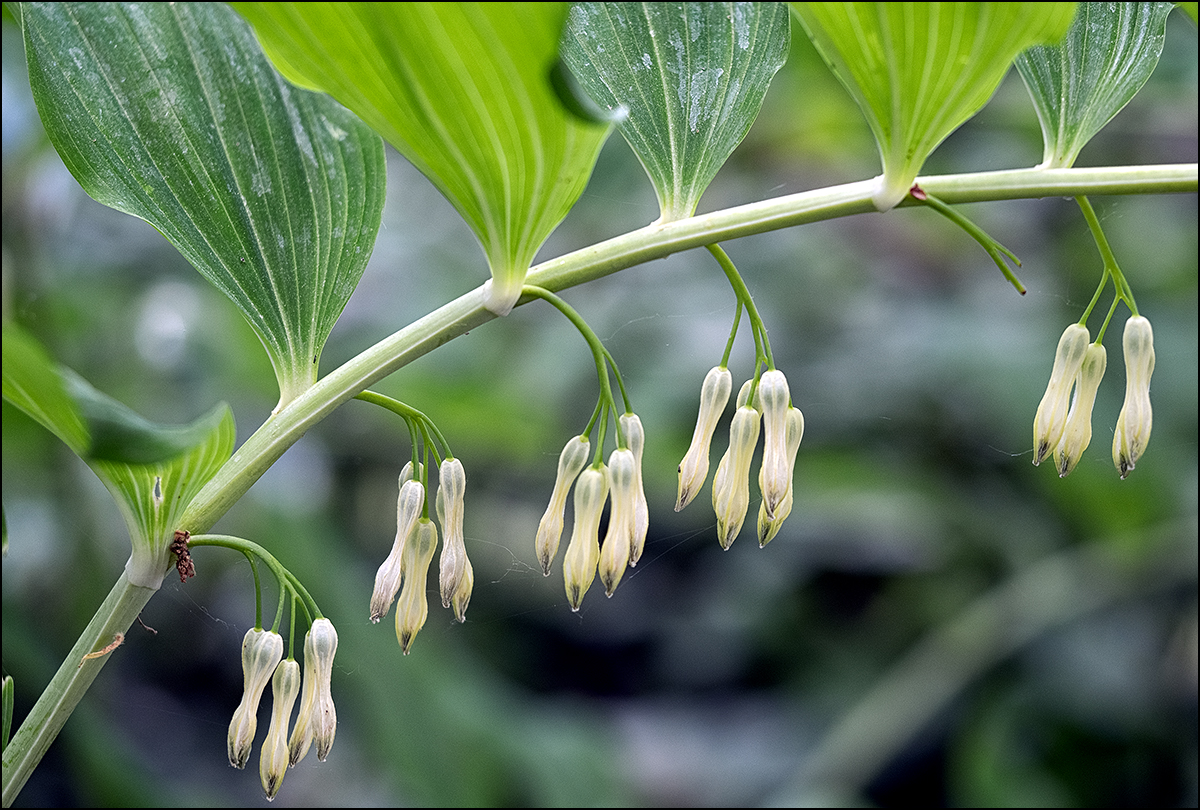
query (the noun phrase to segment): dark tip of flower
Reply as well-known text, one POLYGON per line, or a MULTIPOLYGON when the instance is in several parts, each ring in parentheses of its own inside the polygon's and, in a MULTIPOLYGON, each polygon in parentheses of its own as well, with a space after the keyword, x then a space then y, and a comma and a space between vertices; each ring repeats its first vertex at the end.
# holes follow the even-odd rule
POLYGON ((577 586, 572 586, 569 590, 568 599, 573 612, 578 612, 581 606, 582 594, 577 586))
POLYGON ((413 637, 410 633, 403 633, 401 640, 401 645, 402 653, 405 655, 409 654, 409 650, 413 637))

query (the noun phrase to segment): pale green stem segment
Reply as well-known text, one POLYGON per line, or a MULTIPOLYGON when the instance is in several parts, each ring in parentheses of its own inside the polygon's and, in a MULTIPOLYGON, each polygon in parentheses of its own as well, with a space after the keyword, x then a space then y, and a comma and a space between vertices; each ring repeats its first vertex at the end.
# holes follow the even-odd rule
MULTIPOLYGON (((770 371, 775 369, 766 329, 751 295, 735 266, 724 250, 717 243, 705 246, 718 262, 734 290, 739 305, 733 331, 736 332, 737 321, 740 315, 742 305, 746 309, 755 343, 756 355, 755 373, 748 401, 753 403, 759 377, 759 371, 764 363, 770 371)), ((732 346, 734 334, 731 335, 722 364, 727 365, 729 352, 732 346)))
POLYGON ((938 212, 965 231, 980 244, 1007 279, 1020 294, 1024 295, 1028 291, 1008 266, 1005 260, 1010 260, 1019 267, 1021 263, 1018 257, 964 215, 947 205, 915 184, 910 196, 938 212))
POLYGON ((4 751, 3 760, 3 806, 9 807, 97 675, 113 654, 120 654, 119 647, 107 654, 91 658, 84 657, 104 649, 126 633, 156 590, 130 584, 123 572, 114 586, 4 751))
MULTIPOLYGON (((481 287, 459 297, 370 347, 326 376, 266 421, 189 504, 179 523, 195 534, 207 531, 294 442, 338 407, 384 377, 465 332, 497 317, 484 307, 485 290, 481 287)), ((572 287, 657 258, 723 241, 818 221, 877 211, 871 199, 876 181, 866 180, 762 201, 673 222, 655 224, 540 264, 530 271, 526 282, 551 291, 572 287)), ((126 632, 154 591, 129 584, 123 574, 3 753, 3 803, 9 807, 108 656, 83 661, 83 656, 108 646, 117 634, 126 632)), ((1015 170, 917 178, 918 185, 947 203, 1102 194, 1196 193, 1198 185, 1197 163, 1150 166, 1015 170)), ((900 206, 918 203, 906 199, 900 206)))

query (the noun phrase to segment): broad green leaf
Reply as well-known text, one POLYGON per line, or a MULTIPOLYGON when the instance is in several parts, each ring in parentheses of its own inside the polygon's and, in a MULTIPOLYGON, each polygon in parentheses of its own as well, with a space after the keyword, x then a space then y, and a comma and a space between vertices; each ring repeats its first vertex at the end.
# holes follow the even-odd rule
POLYGON ((1198 2, 1180 2, 1176 4, 1195 25, 1198 23, 1198 2))
POLYGON ((1057 45, 1032 47, 1018 56, 1015 63, 1032 96, 1044 136, 1044 153, 1041 167, 1054 168, 1071 167, 1085 144, 1126 105, 1147 81, 1156 66, 1165 41, 1166 19, 1175 4, 1169 2, 1082 3, 1067 36, 1057 45))
POLYGON ((150 588, 158 588, 170 559, 169 549, 175 530, 187 528, 178 524, 178 518, 199 491, 231 457, 234 448, 235 430, 232 412, 223 402, 190 426, 202 433, 202 440, 185 452, 166 460, 148 464, 133 464, 111 461, 95 460, 88 462, 116 500, 130 533, 134 547, 125 572, 132 583, 150 588))
POLYGON ((281 407, 313 383, 322 346, 366 266, 381 219, 386 174, 381 140, 350 113, 324 95, 295 89, 275 72, 245 22, 223 4, 36 4, 22 8, 30 81, 45 128, 70 171, 93 199, 149 221, 209 280, 240 308, 265 344, 281 387, 281 407))
POLYGON ((482 244, 493 276, 486 305, 500 315, 512 309, 535 253, 582 193, 608 128, 580 120, 565 110, 549 82, 567 9, 565 3, 306 3, 237 3, 235 7, 253 23, 265 48, 282 71, 295 81, 328 92, 377 130, 437 186, 464 218, 482 244))
POLYGON ((3 373, 3 397, 50 431, 66 444, 73 452, 82 457, 86 455, 91 439, 78 405, 67 391, 65 381, 50 356, 36 340, 17 325, 11 322, 3 324, 2 343, 3 373))
POLYGON ((1041 2, 1029 3, 974 2, 970 3, 791 3, 818 51, 863 110, 881 151, 883 174, 873 200, 879 210, 888 210, 904 198, 929 154, 958 127, 987 103, 1018 53, 1033 45, 1058 41, 1068 29, 1077 4, 1041 2))
POLYGON ((189 425, 177 427, 152 424, 122 404, 96 390, 74 372, 56 364, 35 340, 14 324, 3 326, 3 396, 59 437, 92 468, 114 496, 127 524, 134 545, 127 571, 132 583, 157 589, 169 559, 169 548, 179 515, 203 486, 232 455, 235 433, 232 411, 223 403, 189 425))
POLYGON ((627 112, 616 124, 644 166, 657 192, 663 222, 693 216, 701 195, 754 122, 772 78, 786 60, 790 41, 790 21, 786 7, 777 3, 578 3, 572 7, 562 46, 563 58, 588 95, 605 110, 627 112))

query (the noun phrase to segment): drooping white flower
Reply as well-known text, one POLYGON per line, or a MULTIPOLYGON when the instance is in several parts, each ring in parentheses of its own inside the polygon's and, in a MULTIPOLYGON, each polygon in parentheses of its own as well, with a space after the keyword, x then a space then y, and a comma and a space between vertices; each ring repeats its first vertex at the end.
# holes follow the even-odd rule
POLYGON ((1102 345, 1094 343, 1088 347, 1076 378, 1074 395, 1062 437, 1055 451, 1055 464, 1061 477, 1065 477, 1072 471, 1090 442, 1092 433, 1091 418, 1097 392, 1106 368, 1106 351, 1102 345))
MULTIPOLYGON (((397 504, 397 531, 391 552, 377 572, 370 605, 370 620, 377 623, 388 611, 400 587, 404 544, 424 509, 425 491, 420 481, 407 478, 403 472, 400 477, 400 486, 397 504)), ((404 471, 411 472, 411 461, 404 471)))
POLYGON ((710 370, 703 381, 698 416, 691 443, 679 467, 679 480, 677 501, 675 507, 676 512, 682 510, 702 490, 709 468, 709 448, 714 431, 731 393, 732 387, 732 375, 726 367, 718 366, 710 370))
MULTIPOLYGON (((794 475, 789 475, 788 485, 785 497, 776 508, 773 519, 767 515, 765 500, 760 504, 758 520, 758 534, 761 548, 773 539, 790 513, 793 505, 794 475)), ((788 409, 786 420, 786 456, 789 473, 793 469, 796 456, 803 436, 804 426, 804 417, 799 409, 793 407, 788 409)), ((760 471, 760 487, 763 486, 764 466, 760 471)))
POLYGON ((563 528, 566 499, 572 484, 586 465, 590 454, 590 443, 588 437, 580 435, 569 440, 560 454, 556 479, 549 504, 540 521, 535 542, 535 550, 544 574, 548 576, 560 542, 563 528))
POLYGON ((642 474, 642 461, 645 443, 645 433, 641 420, 636 414, 626 413, 620 417, 619 424, 627 439, 628 445, 635 458, 635 500, 634 533, 630 550, 629 565, 635 567, 642 554, 649 527, 649 518, 648 503, 645 495, 642 474))
POLYGON ((728 550, 740 531, 749 506, 749 470, 760 431, 760 411, 748 405, 741 405, 731 421, 729 447, 719 463, 713 486, 713 504, 717 519, 718 539, 723 549, 728 550))
POLYGON ((448 607, 454 604, 456 617, 460 622, 465 621, 465 612, 473 584, 473 570, 468 577, 470 566, 467 556, 463 526, 465 487, 465 469, 457 458, 446 458, 440 466, 438 493, 436 499, 436 508, 443 534, 443 546, 439 564, 440 572, 439 582, 443 606, 448 607))
POLYGON ((600 551, 598 533, 601 514, 609 492, 608 470, 604 464, 599 467, 590 467, 581 472, 575 484, 574 493, 574 523, 563 565, 564 581, 567 598, 573 611, 578 611, 585 594, 596 575, 600 551))
POLYGON ((273 800, 281 785, 289 765, 288 730, 290 715, 301 685, 300 667, 293 659, 279 661, 272 678, 272 709, 268 732, 260 753, 260 780, 267 800, 273 800))
POLYGON ((756 405, 762 413, 762 428, 764 447, 760 472, 760 485, 767 514, 771 519, 790 488, 793 459, 787 457, 787 419, 790 402, 790 393, 786 378, 780 370, 768 370, 761 375, 757 391, 756 405))
POLYGON ((243 695, 230 723, 227 740, 227 752, 230 763, 234 768, 243 769, 250 755, 257 726, 257 712, 262 693, 283 656, 283 640, 279 634, 258 628, 251 628, 244 636, 241 653, 244 687, 243 695))
POLYGON ((1038 465, 1054 451, 1062 437, 1066 425, 1072 387, 1091 340, 1087 329, 1079 324, 1070 324, 1060 338, 1049 383, 1036 412, 1034 426, 1034 466, 1038 465))
POLYGON ((324 761, 332 746, 335 737, 337 720, 331 692, 332 666, 338 643, 338 637, 334 626, 328 619, 320 618, 313 623, 306 635, 304 646, 304 671, 301 703, 296 725, 289 740, 289 762, 293 766, 304 758, 313 740, 317 741, 318 759, 324 761))
POLYGON ((1123 348, 1126 371, 1126 394, 1114 434, 1113 449, 1113 461, 1123 480, 1133 469, 1147 446, 1152 427, 1152 412, 1149 389, 1155 362, 1155 354, 1153 346, 1153 332, 1149 321, 1141 316, 1133 316, 1126 321, 1123 337, 1123 348))
POLYGON ((426 518, 420 518, 405 544, 403 560, 403 581, 397 605, 396 618, 396 633, 403 653, 408 654, 412 641, 427 619, 428 607, 426 591, 429 567, 437 546, 438 536, 436 524, 426 518))
POLYGON ((634 453, 628 448, 613 450, 608 463, 608 474, 610 493, 612 503, 607 531, 599 553, 598 572, 608 596, 612 595, 620 581, 630 560, 630 553, 636 529, 636 465, 634 453))

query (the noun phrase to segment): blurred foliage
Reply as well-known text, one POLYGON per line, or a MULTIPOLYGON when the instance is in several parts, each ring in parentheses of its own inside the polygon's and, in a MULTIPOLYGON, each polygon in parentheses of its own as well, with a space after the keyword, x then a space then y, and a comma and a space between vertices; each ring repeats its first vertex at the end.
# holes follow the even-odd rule
MULTIPOLYGON (((373 574, 392 542, 396 475, 408 456, 407 434, 386 413, 352 401, 303 438, 216 527, 265 544, 307 584, 342 636, 333 682, 341 726, 328 763, 302 762, 276 799, 280 805, 745 805, 803 803, 978 805, 1195 805, 1197 801, 1197 260, 1195 196, 1095 198, 1105 229, 1156 335, 1155 435, 1135 474, 1120 482, 1106 447, 1123 395, 1121 363, 1113 362, 1095 408, 1095 442, 1068 480, 1030 465, 1030 427, 1061 330, 1085 308, 1101 265, 1074 202, 1056 199, 967 205, 968 214, 1022 257, 1028 296, 1016 295, 973 241, 930 212, 914 208, 823 223, 727 243, 758 303, 808 428, 797 465, 796 506, 779 537, 761 551, 748 533, 722 553, 706 498, 674 514, 675 470, 690 436, 700 381, 722 352, 734 306, 718 267, 702 250, 671 257, 565 292, 616 356, 648 436, 644 471, 653 520, 644 558, 611 601, 592 593, 576 615, 565 604, 560 576, 540 577, 532 542, 563 442, 585 425, 595 400, 595 373, 583 343, 561 317, 536 302, 444 346, 377 386, 434 417, 468 470, 466 532, 477 583, 465 626, 437 607, 409 656, 401 656, 391 626, 366 621, 373 574)), ((3 307, 68 366, 151 420, 183 423, 222 399, 233 406, 242 440, 275 404, 273 372, 252 330, 150 226, 88 200, 48 145, 30 106, 17 31, 4 19, 3 307)), ((237 555, 198 549, 196 579, 167 582, 135 625, 18 799, 19 806, 257 805, 258 779, 227 768, 223 737, 240 692, 239 643, 254 614, 252 576, 237 555)), ((14 676, 19 720, 123 567, 130 547, 117 510, 94 476, 50 435, 6 404, 3 411, 4 513, 12 542, 3 566, 4 673, 14 676)), ((878 156, 865 121, 802 36, 797 36, 756 125, 705 195, 701 211, 875 175, 878 156)), ((376 252, 322 356, 322 372, 489 276, 480 250, 449 204, 404 160, 388 152, 389 196, 376 252)), ((1196 28, 1173 14, 1161 64, 1143 92, 1084 149, 1077 165, 1192 162, 1196 156, 1196 28)), ((544 259, 644 225, 659 215, 653 191, 627 146, 612 137, 582 200, 540 253, 544 259)), ((1010 73, 990 105, 933 153, 925 173, 1033 166, 1042 156, 1037 118, 1017 75, 1010 73)), ((730 364, 739 383, 752 369, 747 335, 730 364)))

